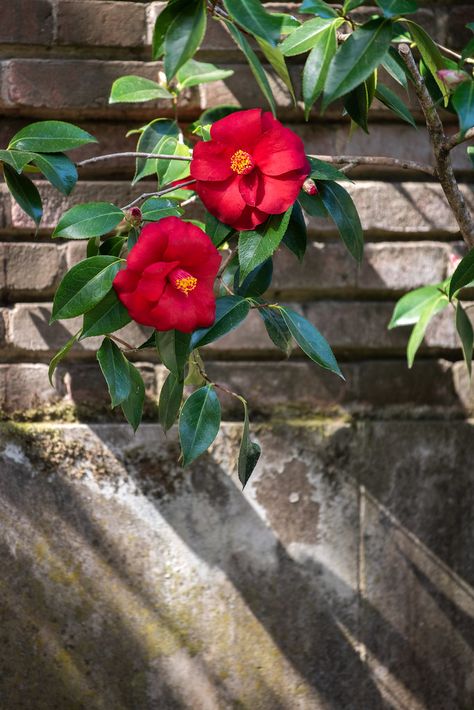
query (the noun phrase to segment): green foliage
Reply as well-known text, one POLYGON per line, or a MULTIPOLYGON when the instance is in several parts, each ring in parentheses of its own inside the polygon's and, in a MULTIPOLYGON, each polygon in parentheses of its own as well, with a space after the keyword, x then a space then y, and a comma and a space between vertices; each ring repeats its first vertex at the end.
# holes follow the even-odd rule
POLYGON ((224 0, 224 5, 230 16, 234 20, 245 30, 254 36, 264 40, 271 45, 276 45, 284 29, 285 17, 281 14, 273 14, 266 11, 259 0, 224 0))
POLYGON ((333 59, 337 49, 336 28, 336 22, 333 22, 318 35, 311 51, 307 58, 303 72, 302 85, 305 113, 305 119, 308 120, 311 109, 317 99, 323 91, 330 65, 333 59))
POLYGON ((416 289, 404 295, 397 303, 388 327, 390 329, 401 326, 410 325, 417 323, 426 307, 440 296, 445 289, 448 282, 446 281, 439 284, 424 287, 416 289))
POLYGON ((328 181, 318 183, 318 187, 321 199, 324 205, 337 227, 342 240, 350 253, 359 263, 362 259, 364 245, 363 232, 358 213, 352 199, 347 191, 336 182, 328 181))
POLYGON ((421 55, 426 66, 429 70, 432 76, 445 100, 446 106, 449 98, 447 89, 444 83, 438 76, 437 71, 443 69, 447 68, 446 62, 435 43, 422 27, 411 20, 406 20, 411 36, 417 47, 421 55))
POLYGON ((191 335, 175 330, 161 332, 156 331, 156 345, 162 362, 173 375, 179 380, 184 380, 184 368, 187 361, 190 350, 191 335))
POLYGON ((5 182, 11 194, 25 213, 32 218, 38 227, 43 214, 41 197, 36 187, 32 181, 23 174, 19 174, 16 170, 6 164, 3 166, 5 182))
POLYGON ((177 87, 178 91, 195 86, 200 84, 212 82, 225 79, 234 74, 234 70, 223 70, 210 63, 200 62, 190 58, 177 72, 177 87))
POLYGON ((404 103, 396 94, 383 84, 378 83, 375 93, 375 97, 396 114, 400 118, 416 128, 416 123, 414 117, 404 103))
POLYGON ((249 302, 240 296, 225 296, 216 300, 216 315, 214 324, 209 328, 198 329, 193 334, 191 340, 191 349, 201 347, 214 341, 233 330, 245 319, 249 312, 250 306, 249 302))
POLYGON ((472 324, 466 312, 458 300, 456 311, 456 328, 461 341, 464 357, 469 375, 471 376, 474 339, 474 333, 472 324))
POLYGON ((131 75, 121 77, 114 81, 110 94, 109 103, 127 103, 154 101, 161 99, 172 99, 173 97, 169 91, 156 82, 143 77, 131 75))
POLYGON ((71 268, 63 278, 57 290, 54 300, 51 320, 66 319, 80 315, 88 311, 105 297, 112 287, 112 283, 121 266, 122 261, 113 256, 100 255, 83 260, 71 268))
POLYGON ((128 312, 119 300, 116 294, 115 290, 111 289, 102 300, 84 314, 84 323, 82 332, 80 339, 89 337, 109 334, 121 329, 132 320, 128 312))
POLYGON ((329 370, 344 379, 333 353, 327 341, 313 325, 297 312, 289 308, 280 306, 279 310, 291 334, 305 354, 313 361, 322 367, 329 370))
POLYGON ((313 156, 307 156, 311 167, 310 177, 316 180, 331 181, 350 181, 350 178, 342 172, 338 170, 332 165, 313 156))
POLYGON ((66 155, 59 153, 52 153, 50 154, 45 153, 34 156, 33 164, 37 166, 47 180, 62 193, 68 196, 72 191, 77 181, 78 174, 75 165, 66 155))
POLYGON ((242 436, 238 459, 238 475, 244 489, 257 464, 261 454, 261 448, 259 444, 250 440, 248 407, 246 401, 242 399, 244 410, 244 420, 242 436))
POLYGON ((332 7, 322 0, 303 0, 300 9, 301 13, 315 14, 323 18, 333 18, 337 17, 337 13, 332 7))
POLYGON ((373 72, 368 79, 354 89, 345 97, 344 104, 344 109, 351 118, 353 122, 364 130, 364 132, 369 133, 368 126, 368 113, 374 97, 377 80, 376 72, 373 72))
POLYGON ((205 230, 206 234, 210 237, 214 245, 218 247, 228 238, 233 231, 233 229, 221 222, 215 217, 209 213, 206 214, 205 230))
POLYGON ((288 358, 292 348, 292 335, 283 317, 277 308, 269 307, 264 308, 259 308, 257 312, 264 322, 265 328, 269 337, 276 347, 282 351, 288 358))
POLYGON ((167 29, 164 40, 164 69, 169 83, 177 72, 193 55, 201 43, 205 33, 207 21, 205 0, 189 0, 183 7, 179 4, 167 29))
POLYGON ((42 121, 30 124, 21 129, 11 140, 8 147, 10 149, 29 151, 43 153, 59 153, 91 143, 97 142, 95 138, 85 131, 71 124, 62 121, 50 120, 48 121, 42 121))
POLYGON ((376 0, 378 6, 382 9, 385 16, 389 18, 399 15, 411 14, 417 11, 417 2, 414 0, 376 0))
POLYGON ((123 400, 121 404, 123 412, 127 420, 135 432, 140 423, 142 417, 145 395, 145 389, 143 380, 139 370, 128 361, 128 374, 130 382, 130 391, 126 399, 123 400))
POLYGON ((163 218, 169 216, 180 216, 183 214, 183 210, 169 199, 163 198, 150 197, 142 203, 141 209, 143 221, 147 222, 147 221, 151 222, 158 221, 163 218))
MULTIPOLYGON (((160 154, 166 154, 164 148, 168 138, 172 137, 178 139, 180 135, 179 127, 175 121, 168 119, 159 118, 140 129, 140 136, 136 148, 137 152, 160 154)), ((135 184, 143 178, 157 173, 157 160, 142 158, 137 158, 136 163, 136 171, 132 183, 135 184)))
POLYGON ((453 105, 458 115, 461 135, 465 135, 466 131, 474 126, 474 82, 473 80, 467 81, 459 85, 453 95, 452 100, 453 105))
POLYGON ((221 419, 221 407, 213 386, 209 384, 197 390, 187 399, 182 408, 179 418, 179 434, 182 451, 184 467, 188 465, 209 448, 218 433, 221 419))
POLYGON ((270 258, 278 247, 287 229, 292 211, 290 207, 285 213, 278 215, 273 215, 268 218, 266 222, 255 230, 244 231, 240 235, 238 249, 240 273, 240 278, 241 282, 260 264, 270 258))
POLYGON ((333 18, 327 19, 316 17, 314 19, 307 21, 287 37, 280 46, 282 54, 286 56, 293 56, 304 53, 314 48, 321 36, 329 29, 335 29, 344 22, 343 18, 339 18, 335 21, 333 18))
POLYGON ((307 242, 307 233, 305 219, 300 204, 296 201, 292 209, 288 226, 282 240, 283 244, 294 253, 297 258, 301 261, 303 260, 306 250, 307 242))
POLYGON ((160 393, 158 410, 159 422, 166 433, 174 424, 178 416, 183 394, 184 384, 183 380, 178 378, 170 371, 164 383, 160 393))
POLYGON ((451 300, 456 292, 474 282, 474 248, 460 261, 449 282, 449 297, 451 300))
POLYGON ((108 233, 112 230, 120 223, 123 218, 123 212, 113 204, 104 202, 94 202, 74 206, 65 212, 59 222, 52 235, 53 238, 82 239, 101 236, 108 233))
POLYGON ((66 343, 54 356, 51 360, 49 364, 48 373, 48 378, 52 387, 53 385, 53 375, 56 369, 59 364, 67 355, 81 334, 81 329, 76 334, 71 337, 66 343))
POLYGON ((244 280, 239 287, 240 275, 238 267, 234 275, 234 292, 240 296, 247 298, 256 298, 262 295, 269 287, 271 283, 273 272, 273 265, 271 258, 255 268, 244 280))
POLYGON ((36 154, 31 152, 16 150, 0 150, 0 162, 3 162, 15 169, 19 174, 27 164, 32 162, 35 158, 36 154))
POLYGON ((123 403, 131 394, 132 386, 129 363, 118 346, 109 338, 105 338, 100 348, 97 353, 97 358, 98 362, 107 384, 113 408, 123 403))

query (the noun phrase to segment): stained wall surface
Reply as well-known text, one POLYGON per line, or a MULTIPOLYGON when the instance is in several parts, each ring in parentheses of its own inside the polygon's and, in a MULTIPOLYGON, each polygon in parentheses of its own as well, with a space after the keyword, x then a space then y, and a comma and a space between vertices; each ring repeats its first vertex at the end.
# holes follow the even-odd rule
MULTIPOLYGON (((136 435, 110 408, 90 339, 77 346, 56 372, 54 390, 47 379, 48 360, 79 326, 75 320, 48 325, 53 293, 66 269, 83 256, 83 245, 52 242, 49 235, 63 211, 74 203, 105 199, 122 206, 145 190, 130 185, 134 164, 124 158, 85 167, 69 200, 38 181, 46 212, 38 233, 0 183, 0 521, 0 710, 175 710, 281 710, 468 710, 474 706, 474 587, 473 398, 450 312, 435 317, 413 370, 406 369, 407 330, 386 330, 394 303, 405 291, 446 278, 464 246, 439 186, 405 170, 359 168, 350 190, 358 206, 366 237, 365 258, 360 268, 350 259, 329 223, 310 220, 308 256, 301 266, 288 251, 277 254, 272 297, 300 309, 331 342, 346 377, 345 383, 304 360, 296 350, 286 362, 273 347, 256 316, 204 352, 209 376, 248 397, 255 437, 263 447, 262 460, 243 494, 235 472, 242 413, 234 400, 222 398, 225 425, 210 452, 185 471, 178 466, 176 433, 164 437, 156 423, 156 400, 165 373, 153 351, 143 351, 138 360, 147 388, 146 422, 136 435)), ((74 121, 97 137, 100 143, 74 152, 75 159, 135 148, 135 139, 125 132, 169 111, 167 104, 107 105, 111 81, 126 73, 156 78, 161 63, 149 61, 152 24, 163 4, 113 0, 15 0, 0 9, 0 148, 26 123, 49 117, 74 121)), ((387 155, 431 163, 426 132, 397 122, 382 105, 375 105, 370 134, 350 133, 337 105, 322 119, 317 110, 308 125, 273 77, 280 117, 303 137, 309 153, 387 155)), ((216 103, 264 107, 262 97, 225 32, 213 22, 198 57, 235 69, 227 80, 188 91, 179 112, 184 126, 216 103)), ((469 3, 431 2, 417 16, 441 44, 456 48, 469 36, 463 25, 474 19, 469 3)), ((461 146, 452 156, 467 199, 474 209, 469 163, 461 146)), ((139 344, 145 332, 130 326, 125 339, 139 344)), ((296 84, 300 81, 301 65, 290 65, 296 84)), ((273 9, 299 6, 271 3, 273 9)))

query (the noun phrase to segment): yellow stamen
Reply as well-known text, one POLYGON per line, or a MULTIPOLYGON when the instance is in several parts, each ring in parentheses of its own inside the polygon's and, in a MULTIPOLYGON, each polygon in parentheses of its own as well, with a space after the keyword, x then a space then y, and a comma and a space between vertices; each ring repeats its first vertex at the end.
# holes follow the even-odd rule
POLYGON ((239 149, 232 155, 231 160, 231 170, 239 174, 248 174, 254 168, 254 163, 252 158, 249 153, 243 150, 239 149))
POLYGON ((175 287, 186 295, 186 296, 196 288, 197 284, 197 278, 189 275, 188 276, 177 278, 174 283, 175 287))

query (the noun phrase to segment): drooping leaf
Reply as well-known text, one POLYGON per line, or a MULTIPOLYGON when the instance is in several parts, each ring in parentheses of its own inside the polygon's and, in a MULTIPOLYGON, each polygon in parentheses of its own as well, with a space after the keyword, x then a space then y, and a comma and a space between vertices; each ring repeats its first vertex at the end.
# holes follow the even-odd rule
MULTIPOLYGON (((163 149, 163 145, 170 136, 178 139, 180 133, 179 128, 176 122, 172 120, 159 118, 154 120, 144 128, 140 135, 137 145, 137 152, 161 154, 165 154, 163 149)), ((157 163, 155 159, 137 158, 136 163, 136 171, 132 183, 135 184, 144 177, 156 174, 157 170, 157 163)))
POLYGON ((188 358, 190 350, 191 335, 177 330, 171 330, 162 332, 156 331, 156 343, 160 357, 163 363, 177 379, 184 380, 184 368, 188 358))
POLYGON ((474 333, 472 324, 466 312, 462 306, 460 301, 458 301, 456 312, 456 328, 461 341, 464 357, 469 375, 471 377, 472 362, 474 339, 474 333))
POLYGON ((448 304, 448 299, 439 293, 438 297, 431 299, 425 306, 421 312, 419 318, 414 327, 410 336, 407 348, 407 357, 408 367, 412 368, 416 354, 421 344, 430 321, 432 317, 448 304))
POLYGON ((278 308, 260 308, 256 310, 264 323, 267 333, 274 344, 288 357, 289 357, 292 347, 292 336, 285 321, 278 308))
POLYGON ((112 408, 124 402, 130 394, 132 386, 129 363, 118 346, 109 338, 105 338, 100 348, 97 353, 97 359, 107 384, 111 400, 112 408))
POLYGON ((461 135, 465 135, 466 131, 474 126, 474 82, 473 80, 467 81, 458 86, 453 95, 452 100, 453 105, 458 115, 461 135))
POLYGON ((121 404, 122 410, 127 420, 132 427, 135 432, 141 421, 143 410, 145 395, 145 388, 142 376, 137 368, 128 361, 128 366, 130 382, 130 391, 128 396, 121 404))
POLYGON ((84 314, 84 322, 82 334, 80 339, 95 336, 109 334, 121 329, 132 320, 126 309, 118 298, 114 289, 111 289, 103 299, 95 306, 84 314))
POLYGON ((32 218, 36 225, 39 225, 43 213, 41 197, 34 183, 24 175, 19 173, 8 165, 4 164, 3 168, 5 181, 8 188, 13 197, 25 213, 32 218))
POLYGON ((382 9, 385 16, 389 18, 399 15, 403 15, 415 13, 418 9, 417 2, 414 0, 376 0, 378 6, 382 9))
POLYGON ((184 381, 175 377, 171 371, 165 381, 160 392, 158 410, 159 421, 165 433, 171 428, 177 419, 182 400, 184 385, 184 381))
POLYGON ((36 156, 36 153, 18 150, 0 150, 0 162, 3 162, 15 169, 19 174, 27 164, 32 162, 36 156))
POLYGON ((343 13, 345 14, 349 12, 363 4, 364 4, 365 0, 345 0, 344 4, 343 5, 343 13))
POLYGON ((329 370, 344 379, 333 353, 327 341, 315 327, 305 318, 295 311, 289 308, 280 306, 279 309, 284 320, 293 337, 303 351, 309 358, 322 367, 329 370))
POLYGON ((325 18, 337 18, 337 13, 332 7, 322 0, 303 0, 303 1, 299 9, 300 13, 314 14, 320 17, 325 18))
POLYGON ((415 324, 419 319, 426 306, 431 302, 437 300, 441 293, 447 285, 447 281, 439 284, 424 287, 416 289, 404 295, 397 303, 388 327, 390 329, 401 326, 415 324))
POLYGON ((173 95, 162 86, 156 82, 143 77, 132 75, 127 75, 119 78, 113 82, 109 99, 109 103, 129 103, 153 101, 161 99, 172 99, 173 95))
POLYGON ((298 197, 298 201, 306 213, 313 217, 326 218, 329 216, 320 194, 313 195, 309 195, 302 190, 301 190, 298 197))
POLYGON ((81 333, 80 329, 76 334, 71 337, 67 342, 54 356, 51 360, 49 364, 48 373, 48 378, 51 386, 54 386, 52 378, 55 371, 60 362, 64 359, 75 343, 78 339, 81 333))
POLYGON ((392 47, 390 47, 382 62, 383 67, 390 75, 398 83, 406 89, 408 88, 408 82, 407 69, 403 61, 396 50, 392 47))
POLYGON ((449 286, 449 298, 452 299, 453 295, 459 290, 474 281, 474 249, 472 249, 459 263, 451 278, 449 286))
POLYGON ((363 232, 359 216, 357 210, 349 193, 341 186, 337 182, 326 181, 318 183, 319 194, 327 210, 337 227, 342 240, 350 253, 356 260, 360 262, 362 258, 364 245, 363 232))
POLYGON ((191 349, 201 347, 214 341, 233 330, 245 319, 249 312, 250 304, 243 298, 239 296, 225 296, 216 300, 216 316, 214 324, 209 328, 205 328, 197 330, 192 334, 191 343, 191 349))
POLYGON ((154 27, 152 43, 152 58, 155 60, 161 58, 165 51, 164 42, 166 34, 170 26, 176 15, 177 11, 185 7, 189 0, 170 0, 157 16, 154 27))
POLYGON ((244 410, 244 422, 241 442, 238 459, 238 475, 244 489, 257 464, 261 453, 261 448, 257 443, 250 441, 248 407, 246 401, 242 399, 244 410))
MULTIPOLYGON (((160 159, 156 161, 158 180, 160 186, 165 186, 177 180, 179 180, 189 175, 189 162, 172 159, 160 159)), ((169 137, 163 141, 161 148, 164 154, 174 156, 179 156, 189 158, 191 155, 191 151, 187 145, 177 140, 173 137, 169 137)))
POLYGON ((281 80, 282 80, 289 92, 295 106, 296 104, 296 98, 290 74, 283 55, 279 47, 275 47, 264 40, 256 38, 257 43, 265 57, 281 80))
POLYGON ((126 240, 126 236, 113 236, 105 239, 100 245, 99 250, 99 254, 105 255, 109 255, 119 257, 124 247, 126 240))
POLYGON ((445 100, 445 105, 447 105, 449 98, 449 93, 446 86, 438 75, 436 71, 447 68, 446 63, 437 46, 431 38, 423 28, 411 20, 406 20, 411 36, 417 47, 425 63, 445 100))
POLYGON ((354 123, 364 130, 364 132, 369 133, 368 126, 368 114, 374 94, 376 79, 376 71, 368 79, 347 94, 344 100, 344 108, 354 123))
POLYGON ((414 117, 401 99, 385 85, 378 83, 375 94, 376 98, 380 101, 397 115, 412 126, 416 128, 416 123, 414 117))
POLYGON ((351 181, 346 174, 337 169, 331 164, 321 160, 313 156, 307 156, 310 163, 311 169, 310 177, 316 180, 331 181, 351 181))
POLYGON ((51 321, 70 318, 80 315, 90 310, 105 297, 112 287, 112 283, 121 266, 121 261, 112 256, 100 255, 83 260, 71 268, 62 279, 54 298, 51 321))
POLYGON ((168 83, 172 80, 176 73, 194 54, 201 43, 205 33, 207 20, 205 0, 189 0, 184 6, 177 9, 171 22, 168 27, 164 40, 164 68, 168 83))
POLYGON ((346 94, 364 81, 370 76, 383 60, 389 48, 392 37, 392 27, 390 21, 379 18, 370 21, 356 29, 351 35, 339 48, 330 65, 323 97, 323 110, 336 99, 346 94))
POLYGON ((307 233, 305 219, 301 207, 298 202, 295 202, 293 206, 287 229, 283 237, 282 242, 289 249, 294 253, 297 258, 301 261, 305 255, 307 243, 307 233))
POLYGON ((284 31, 285 18, 282 14, 278 13, 273 14, 266 11, 259 0, 224 0, 224 5, 231 18, 252 35, 262 39, 270 44, 275 46, 280 36, 284 31))
POLYGON ((53 238, 83 239, 101 236, 111 231, 120 223, 124 216, 122 210, 110 203, 104 202, 93 202, 74 206, 64 213, 52 234, 53 238))
POLYGON ((233 229, 227 225, 221 222, 214 216, 209 213, 206 213, 205 231, 215 246, 218 247, 230 236, 233 231, 233 229))
POLYGON ((280 50, 284 56, 293 56, 304 53, 313 49, 319 41, 322 34, 326 33, 329 28, 335 29, 344 22, 343 17, 336 20, 332 17, 328 19, 324 19, 319 16, 307 21, 287 37, 280 46, 280 50))
POLYGON ((203 126, 210 125, 216 121, 242 109, 238 106, 228 105, 220 105, 205 110, 200 116, 192 125, 193 131, 197 125, 203 126))
POLYGON ((285 213, 277 215, 273 215, 268 218, 266 222, 255 230, 241 232, 239 239, 238 249, 240 273, 240 278, 241 282, 260 264, 272 256, 279 245, 287 229, 292 210, 291 206, 285 213))
POLYGON ((190 59, 177 71, 178 89, 180 91, 193 86, 225 79, 234 74, 234 71, 230 69, 220 69, 211 63, 195 61, 195 59, 190 59))
POLYGON ((89 143, 98 142, 95 138, 85 131, 72 124, 66 122, 54 120, 36 122, 28 125, 22 129, 12 138, 8 147, 10 149, 22 150, 43 153, 41 152, 51 153, 62 152, 76 148, 89 143))
POLYGON ((261 296, 269 287, 271 283, 273 272, 273 266, 272 259, 268 259, 253 270, 244 280, 239 287, 239 270, 237 269, 234 275, 234 290, 236 294, 245 298, 253 297, 253 298, 261 296))
POLYGON ((187 399, 182 408, 179 419, 179 434, 183 457, 183 465, 186 466, 207 450, 216 437, 219 430, 221 415, 221 409, 219 401, 212 385, 208 385, 197 390, 187 399))
POLYGON ((45 153, 36 155, 33 164, 37 166, 47 180, 62 193, 68 196, 72 191, 77 181, 78 176, 76 168, 74 164, 66 155, 59 153, 54 153, 50 154, 45 153))
POLYGON ((336 23, 333 23, 328 26, 315 38, 315 42, 311 51, 306 60, 303 72, 302 84, 302 88, 305 110, 305 119, 308 119, 312 106, 323 90, 331 62, 337 50, 336 23))
POLYGON ((142 217, 144 221, 154 222, 168 216, 175 216, 179 217, 183 214, 183 210, 169 199, 152 197, 144 201, 141 206, 142 217))

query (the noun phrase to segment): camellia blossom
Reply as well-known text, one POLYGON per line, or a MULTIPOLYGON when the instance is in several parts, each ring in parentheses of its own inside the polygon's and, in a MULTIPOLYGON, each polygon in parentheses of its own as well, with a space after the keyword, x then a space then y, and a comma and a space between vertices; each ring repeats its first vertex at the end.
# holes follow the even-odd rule
POLYGON ((211 140, 199 142, 194 149, 190 169, 192 177, 196 179, 195 190, 210 213, 226 224, 238 230, 249 230, 264 222, 269 215, 284 213, 296 200, 299 192, 310 171, 310 166, 305 154, 303 142, 293 131, 285 127, 268 112, 264 112, 260 109, 251 109, 233 113, 215 122, 210 129, 211 140))
POLYGON ((198 328, 211 326, 215 319, 215 299, 213 287, 221 261, 221 257, 208 235, 196 226, 171 215, 144 227, 128 256, 126 267, 116 275, 113 284, 119 299, 135 322, 163 331, 175 329, 189 334, 198 328))

